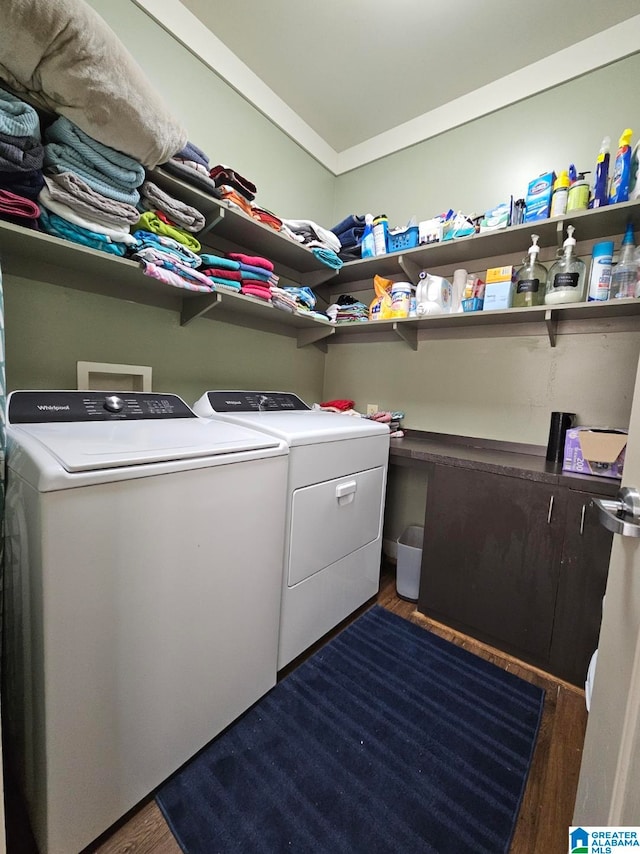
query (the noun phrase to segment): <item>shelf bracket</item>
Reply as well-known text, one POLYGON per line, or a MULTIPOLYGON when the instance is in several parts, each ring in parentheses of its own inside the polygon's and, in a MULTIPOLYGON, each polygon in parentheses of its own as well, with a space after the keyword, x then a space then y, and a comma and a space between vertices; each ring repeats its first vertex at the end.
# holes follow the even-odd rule
POLYGON ((419 279, 419 275, 423 268, 417 264, 408 257, 404 255, 399 255, 398 260, 399 265, 410 281, 414 284, 418 284, 419 279))
POLYGON ((558 249, 562 249, 564 240, 564 219, 560 219, 556 224, 556 241, 558 249))
POLYGON ((551 348, 556 346, 557 324, 558 322, 556 317, 551 309, 547 309, 546 308, 544 318, 551 348))
POLYGON ((415 352, 418 349, 417 328, 411 325, 394 322, 392 327, 394 332, 410 346, 415 352))
POLYGON ((313 288, 329 283, 331 279, 337 276, 339 271, 336 268, 328 268, 326 269, 314 271, 301 274, 301 279, 305 282, 303 283, 311 288, 313 288))
POLYGON ((297 347, 301 348, 314 343, 322 352, 327 352, 328 348, 326 339, 330 336, 335 334, 335 328, 323 326, 318 328, 308 328, 299 330, 297 337, 297 347))
POLYGON ((212 218, 212 219, 206 222, 204 227, 200 230, 199 235, 203 235, 211 231, 224 219, 225 213, 224 208, 220 207, 217 212, 212 218))
POLYGON ((218 306, 223 299, 219 293, 213 292, 210 294, 206 294, 188 299, 183 299, 180 320, 180 325, 185 326, 197 318, 203 315, 213 308, 218 306))

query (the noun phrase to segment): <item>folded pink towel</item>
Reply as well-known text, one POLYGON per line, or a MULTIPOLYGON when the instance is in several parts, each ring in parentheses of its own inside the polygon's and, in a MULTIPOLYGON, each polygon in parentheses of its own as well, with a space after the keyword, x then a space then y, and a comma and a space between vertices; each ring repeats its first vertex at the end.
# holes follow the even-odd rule
POLYGON ((9 215, 34 219, 40 216, 40 209, 38 205, 31 200, 7 190, 0 189, 0 213, 9 214, 9 215))
POLYGON ((226 257, 240 262, 249 265, 260 267, 272 272, 274 269, 273 263, 269 260, 260 256, 251 256, 240 253, 227 253, 226 257))

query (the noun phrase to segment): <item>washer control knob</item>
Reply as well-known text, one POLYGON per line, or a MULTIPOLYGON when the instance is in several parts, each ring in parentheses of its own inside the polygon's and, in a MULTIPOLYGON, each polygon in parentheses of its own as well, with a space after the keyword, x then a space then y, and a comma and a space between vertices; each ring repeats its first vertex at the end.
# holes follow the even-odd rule
POLYGON ((104 406, 105 409, 111 412, 120 412, 124 406, 124 402, 120 396, 114 395, 109 395, 105 397, 104 406))

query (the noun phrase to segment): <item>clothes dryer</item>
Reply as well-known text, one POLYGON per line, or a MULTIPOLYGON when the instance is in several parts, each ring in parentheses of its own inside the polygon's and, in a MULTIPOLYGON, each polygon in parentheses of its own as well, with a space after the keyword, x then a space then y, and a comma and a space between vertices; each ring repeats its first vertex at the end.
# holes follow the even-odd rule
POLYGON ((289 448, 289 469, 286 500, 287 507, 278 665, 280 670, 375 594, 379 587, 383 516, 389 451, 390 433, 388 426, 362 418, 312 409, 294 394, 286 392, 222 391, 207 391, 194 405, 194 411, 203 416, 231 421, 285 440, 289 448))
POLYGON ((201 419, 179 398, 171 394, 19 391, 9 395, 6 512, 5 648, 4 689, 10 744, 14 750, 40 854, 70 854, 81 850, 154 789, 275 684, 276 676, 288 448, 281 439, 238 425, 201 419))

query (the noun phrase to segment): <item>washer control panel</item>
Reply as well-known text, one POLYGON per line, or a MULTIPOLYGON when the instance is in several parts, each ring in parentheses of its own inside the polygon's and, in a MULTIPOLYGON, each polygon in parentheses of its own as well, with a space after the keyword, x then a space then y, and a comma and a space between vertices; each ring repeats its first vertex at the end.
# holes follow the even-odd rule
POLYGON ((293 393, 286 392, 260 391, 209 391, 207 395, 210 404, 213 410, 220 413, 237 412, 268 412, 301 411, 310 410, 309 406, 293 393))
POLYGON ((180 397, 170 394, 134 392, 54 391, 17 391, 12 393, 9 400, 8 418, 9 423, 85 422, 93 421, 192 418, 197 417, 180 397))

